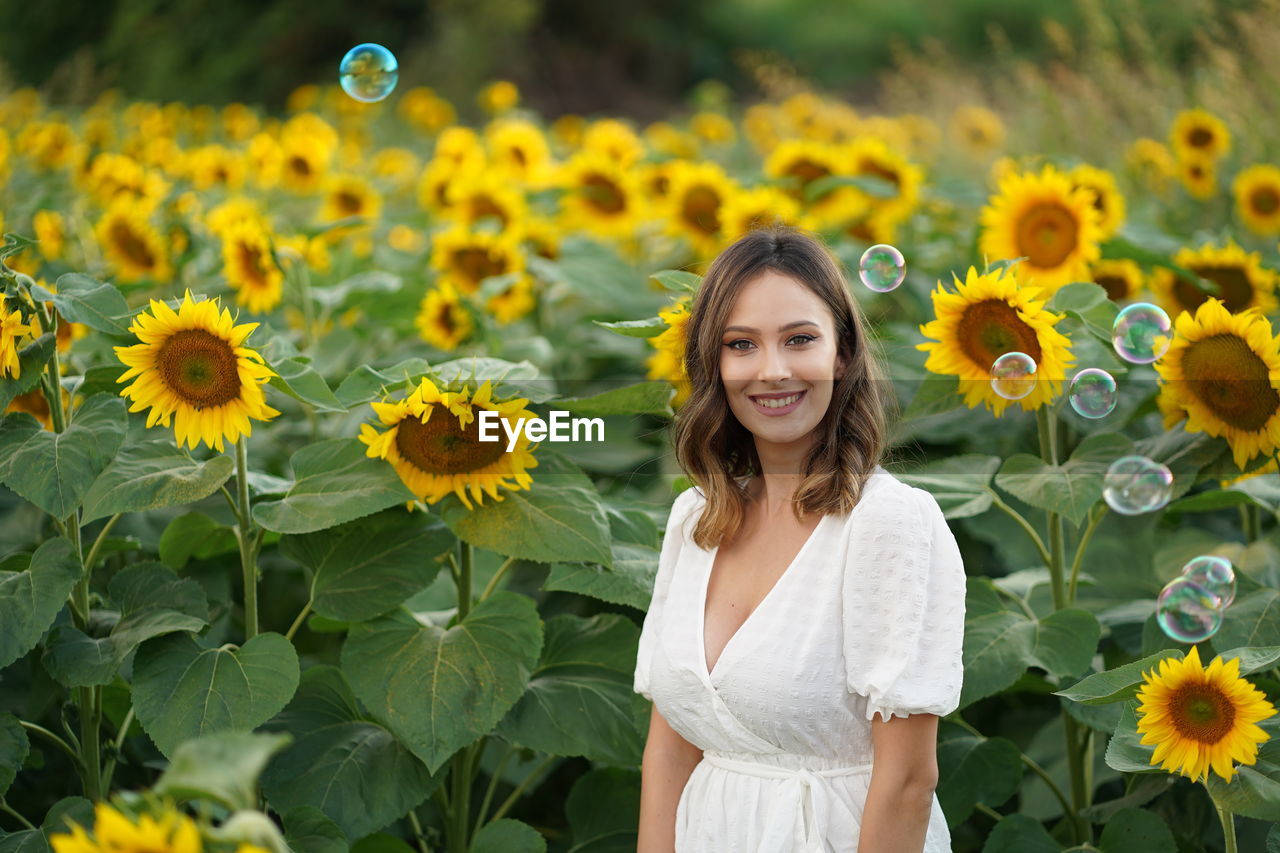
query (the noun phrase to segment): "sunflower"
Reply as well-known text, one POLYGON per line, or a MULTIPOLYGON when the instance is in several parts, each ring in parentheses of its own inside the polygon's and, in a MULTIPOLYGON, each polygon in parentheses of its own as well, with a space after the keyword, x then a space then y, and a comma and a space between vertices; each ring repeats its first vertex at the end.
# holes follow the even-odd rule
POLYGON ((1229 312, 1236 313, 1255 306, 1265 314, 1274 311, 1278 305, 1275 290, 1277 273, 1261 266, 1259 252, 1246 252, 1231 240, 1224 247, 1204 246, 1195 250, 1185 247, 1175 254, 1174 263, 1217 285, 1218 294, 1210 294, 1166 267, 1156 267, 1151 280, 1151 290, 1171 317, 1182 311, 1193 311, 1211 297, 1215 295, 1229 312))
POLYGON ((387 236, 387 242, 393 249, 410 254, 419 254, 427 247, 427 239, 424 233, 403 224, 397 224, 390 229, 387 236))
POLYGON ((1219 654, 1206 669, 1202 666, 1197 646, 1193 646, 1184 659, 1166 658, 1160 661, 1159 671, 1143 672, 1144 684, 1138 692, 1138 731, 1143 734, 1141 744, 1156 744, 1150 763, 1197 781, 1208 778, 1210 768, 1229 784, 1237 770, 1232 763, 1255 764, 1259 745, 1270 738, 1256 723, 1275 715, 1276 709, 1256 687, 1239 675, 1239 658, 1224 662, 1219 654))
POLYGON ((1163 191, 1172 179, 1176 177, 1177 169, 1175 160, 1167 146, 1157 140, 1143 137, 1136 140, 1129 147, 1126 157, 1128 167, 1152 188, 1158 191, 1163 191))
POLYGON ((777 224, 796 226, 800 223, 800 205, 791 197, 775 187, 761 186, 736 192, 725 201, 721 211, 720 219, 726 241, 732 241, 757 228, 777 224))
POLYGON ((222 234, 223 271, 229 285, 236 290, 236 302, 256 314, 267 313, 278 305, 282 298, 284 274, 272 255, 270 233, 251 219, 241 219, 222 234))
POLYGON ((514 108, 519 103, 519 90, 512 82, 505 80, 496 80, 485 87, 477 94, 477 102, 485 111, 495 115, 506 112, 514 108))
POLYGON ((261 132, 252 137, 246 150, 246 163, 248 172, 256 186, 262 189, 269 189, 274 187, 280 182, 284 165, 284 152, 277 140, 267 133, 261 132))
POLYGON ((1233 190, 1238 214, 1250 230, 1264 236, 1280 233, 1280 169, 1273 165, 1264 164, 1252 166, 1241 171, 1233 180, 1233 190))
POLYGON ((529 214, 528 204, 518 182, 513 182, 509 176, 497 171, 473 170, 460 175, 448 184, 445 192, 447 204, 442 214, 468 226, 473 226, 489 218, 494 219, 502 231, 518 231, 529 214))
POLYGON ((326 181, 324 201, 320 215, 321 222, 333 222, 351 217, 361 217, 367 220, 376 220, 380 214, 382 205, 381 196, 367 180, 352 174, 339 174, 326 181))
POLYGON ((199 828, 191 818, 175 809, 165 811, 158 820, 147 814, 141 815, 136 823, 107 803, 100 801, 94 804, 95 818, 92 838, 76 820, 70 820, 71 833, 50 833, 49 842, 55 853, 200 853, 202 846, 199 828))
POLYGON ((1191 157, 1205 158, 1216 161, 1229 151, 1231 144, 1231 136, 1225 124, 1217 117, 1205 110, 1197 108, 1190 110, 1184 110, 1177 115, 1170 130, 1170 142, 1175 155, 1180 159, 1191 157))
POLYGON ((546 219, 535 218, 527 221, 523 230, 523 239, 533 254, 539 257, 554 261, 560 257, 560 252, 562 232, 546 219))
POLYGON ((159 233, 149 221, 147 208, 141 203, 123 197, 111 204, 95 228, 98 241, 121 281, 130 282, 148 279, 158 282, 168 282, 173 272, 165 242, 159 233))
POLYGON ((65 246, 66 240, 66 229, 64 219, 61 213, 51 210, 38 210, 33 217, 33 226, 39 246, 39 250, 46 260, 55 260, 60 257, 65 246))
POLYGON ((485 278, 525 270, 525 259, 517 237, 511 234, 497 234, 474 231, 459 225, 435 237, 430 265, 441 272, 442 279, 447 279, 464 294, 475 294, 485 278))
POLYGON ((733 143, 736 138, 736 130, 732 121, 721 113, 709 111, 701 111, 692 116, 690 120, 690 128, 693 134, 700 140, 713 145, 723 145, 733 143))
POLYGON ((485 492, 496 502, 504 499, 498 488, 517 490, 530 488, 533 481, 527 470, 538 465, 529 441, 522 432, 515 448, 508 453, 506 431, 499 426, 500 441, 481 441, 478 411, 494 411, 514 429, 519 420, 537 417, 525 408, 528 399, 517 398, 501 402, 493 402, 490 381, 485 381, 468 400, 469 387, 457 392, 442 391, 426 376, 406 400, 370 404, 387 430, 382 432, 370 424, 362 424, 360 440, 368 445, 366 456, 390 461, 404 483, 420 500, 433 505, 452 492, 469 510, 474 508, 468 495, 482 505, 485 492))
POLYGON ((868 206, 867 196, 853 186, 836 186, 812 201, 806 199, 810 184, 826 177, 849 173, 850 148, 812 140, 790 139, 782 142, 771 152, 764 165, 765 174, 777 180, 803 207, 802 212, 808 226, 819 229, 829 224, 841 224, 864 216, 868 206))
POLYGON ((502 119, 491 122, 486 128, 484 134, 490 157, 497 168, 531 188, 541 188, 547 185, 553 174, 549 145, 541 130, 534 123, 524 120, 502 119))
POLYGON ((736 186, 719 165, 713 162, 692 163, 678 160, 670 174, 670 182, 665 200, 667 205, 666 227, 669 233, 687 238, 697 255, 706 256, 713 254, 721 243, 721 210, 726 201, 736 193, 736 186))
POLYGON ((1002 147, 1005 139, 1005 130, 1003 122, 995 112, 983 107, 972 105, 964 105, 956 109, 951 116, 948 129, 953 142, 959 149, 975 159, 985 159, 1002 147))
POLYGON ((584 150, 571 158, 562 168, 559 183, 565 190, 560 203, 566 226, 581 228, 604 237, 628 237, 632 235, 644 209, 643 193, 634 170, 620 166, 617 161, 597 151, 584 150))
POLYGON ((1273 336, 1270 322, 1255 308, 1232 315, 1218 298, 1209 298, 1194 311, 1182 311, 1174 321, 1175 337, 1167 352, 1153 365, 1163 381, 1157 400, 1167 430, 1186 417, 1187 432, 1204 432, 1213 437, 1225 437, 1241 470, 1254 455, 1271 453, 1280 447, 1280 352, 1280 341, 1273 336))
POLYGON ((370 164, 373 174, 378 177, 386 179, 391 185, 395 193, 399 194, 412 189, 418 177, 421 167, 416 155, 407 148, 389 147, 378 151, 372 158, 370 164))
POLYGON ((646 359, 648 371, 645 378, 670 381, 676 388, 676 394, 672 402, 673 407, 678 408, 688 396, 690 389, 685 364, 687 329, 691 297, 684 297, 658 312, 660 318, 666 322, 668 328, 656 336, 646 339, 657 351, 646 359))
POLYGON ((963 283, 953 276, 958 293, 947 293, 940 282, 932 297, 936 319, 919 327, 922 334, 935 340, 916 345, 916 349, 929 352, 924 368, 936 374, 959 376, 959 387, 970 409, 983 402, 998 418, 1011 401, 1030 411, 1054 400, 1066 374, 1074 362, 1070 340, 1054 328, 1064 315, 1045 310, 1042 289, 1018 283, 1017 268, 1008 269, 1003 276, 995 272, 980 274, 971 266, 963 283), (1000 355, 1016 351, 1029 355, 1037 365, 1035 390, 1015 401, 997 395, 991 385, 991 367, 1000 355))
POLYGON ((487 159, 479 134, 472 128, 460 125, 455 125, 443 129, 437 138, 433 153, 433 159, 451 161, 457 169, 474 167, 481 168, 486 165, 487 159))
POLYGON ((651 150, 671 158, 690 159, 697 157, 700 152, 697 139, 692 135, 682 131, 668 121, 656 121, 645 127, 643 134, 644 140, 651 150))
POLYGON ((415 324, 423 340, 441 350, 451 351, 471 336, 474 326, 470 313, 462 303, 456 288, 447 280, 442 280, 438 286, 426 292, 421 301, 415 324))
POLYGON ((1099 239, 1105 241, 1116 233, 1125 220, 1126 208, 1124 197, 1119 191, 1113 174, 1105 170, 1083 164, 1077 166, 1068 173, 1068 177, 1076 187, 1082 187, 1090 193, 1094 207, 1099 213, 1099 239))
POLYGON ((156 172, 145 168, 134 159, 125 155, 104 152, 96 155, 90 163, 89 167, 78 179, 81 188, 103 206, 108 206, 122 196, 141 203, 149 210, 154 208, 168 193, 171 184, 156 172))
POLYGON ((257 114, 245 104, 236 102, 226 105, 220 112, 220 121, 223 132, 233 141, 242 142, 249 139, 258 131, 260 124, 257 114))
POLYGON ((1188 155, 1178 157, 1176 164, 1176 175, 1187 191, 1192 197, 1202 201, 1212 199, 1218 190, 1217 172, 1215 161, 1202 156, 1188 155))
POLYGON ((876 220, 879 226, 891 227, 909 218, 919 205, 920 197, 920 188, 923 182, 923 170, 887 146, 881 139, 866 136, 851 145, 850 170, 853 175, 875 177, 891 185, 894 194, 887 197, 868 195, 868 218, 876 220))
POLYGON ((34 320, 29 324, 24 321, 22 313, 16 307, 12 310, 7 309, 5 304, 8 298, 0 292, 0 377, 11 376, 16 379, 20 377, 21 369, 19 358, 20 341, 29 334, 38 334, 38 328, 34 320))
POLYGON ((584 128, 581 146, 583 150, 597 153, 623 168, 633 165, 646 154, 646 146, 639 136, 625 123, 617 119, 607 118, 594 121, 584 128))
POLYGON ((243 153, 225 148, 220 145, 206 145, 193 150, 187 155, 185 165, 186 171, 195 189, 201 191, 206 191, 216 187, 238 190, 243 186, 248 170, 243 153))
POLYGON ((451 184, 468 174, 482 170, 475 165, 460 165, 451 158, 445 157, 437 157, 427 163, 418 180, 417 189, 418 202, 423 209, 437 214, 443 212, 448 207, 448 195, 451 184))
POLYGON ((193 302, 188 289, 177 312, 159 300, 150 300, 150 311, 137 314, 129 328, 142 342, 132 346, 114 347, 117 357, 129 368, 116 382, 135 380, 120 393, 133 401, 131 413, 150 407, 147 428, 159 423, 167 427, 174 416, 177 442, 195 448, 201 440, 221 453, 224 437, 232 443, 251 433, 250 419, 267 420, 281 413, 266 404, 261 384, 276 375, 257 352, 243 344, 258 323, 235 325, 229 309, 219 313, 217 300, 193 302))
POLYGON ((265 230, 271 230, 270 219, 261 209, 256 201, 243 196, 233 196, 210 210, 204 217, 204 225, 216 235, 221 237, 233 226, 243 221, 250 221, 265 230))
POLYGON ((1090 265, 1091 280, 1105 289, 1108 298, 1114 302, 1121 303, 1134 299, 1143 286, 1143 274, 1138 264, 1129 259, 1099 259, 1090 265))
POLYGON ((423 133, 432 134, 456 121, 456 111, 449 102, 439 97, 431 87, 419 86, 408 90, 398 103, 397 112, 407 123, 423 133))
POLYGON ((999 192, 982 211, 979 251, 990 260, 1026 257, 1022 271, 1029 283, 1045 288, 1050 294, 1063 284, 1088 280, 1089 263, 1099 258, 1099 215, 1087 190, 1073 187, 1071 180, 1048 164, 1039 174, 1031 172, 1011 174, 1001 181, 999 192))
POLYGON ((536 305, 533 280, 527 275, 520 275, 502 291, 489 298, 484 306, 500 325, 506 325, 530 313, 536 305))
POLYGON ((299 194, 310 194, 316 192, 322 187, 327 174, 333 150, 318 139, 310 136, 302 135, 295 135, 281 141, 280 181, 285 188, 299 194))

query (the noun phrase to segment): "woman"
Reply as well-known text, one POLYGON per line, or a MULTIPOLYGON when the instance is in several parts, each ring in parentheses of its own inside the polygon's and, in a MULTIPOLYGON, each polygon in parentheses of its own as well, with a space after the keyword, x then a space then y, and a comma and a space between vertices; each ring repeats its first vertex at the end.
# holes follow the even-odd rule
POLYGON ((897 480, 879 464, 886 450, 883 407, 892 394, 838 266, 822 244, 798 230, 773 228, 751 232, 726 249, 712 264, 690 308, 685 360, 691 391, 674 424, 677 461, 696 485, 677 496, 666 527, 652 599, 639 642, 634 689, 654 703, 644 756, 639 838, 639 853, 784 853, 790 851, 853 853, 943 853, 951 850, 948 828, 935 794, 937 718, 959 707, 966 576, 955 540, 933 496, 897 480))

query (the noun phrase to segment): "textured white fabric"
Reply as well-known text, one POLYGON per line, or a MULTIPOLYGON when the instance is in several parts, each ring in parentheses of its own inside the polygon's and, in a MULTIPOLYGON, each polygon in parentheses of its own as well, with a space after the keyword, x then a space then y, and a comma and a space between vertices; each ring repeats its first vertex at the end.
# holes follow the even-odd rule
MULTIPOLYGON (((691 487, 674 501, 663 542, 653 595, 639 641, 634 690, 651 700, 673 729, 705 752, 681 794, 676 815, 676 853, 857 853, 860 821, 872 773, 871 719, 878 711, 884 719, 916 713, 948 714, 958 707, 962 676, 965 575, 959 549, 938 504, 929 492, 908 486, 878 466, 857 506, 846 516, 825 516, 769 593, 728 642, 708 674, 703 636, 706 590, 716 551, 699 548, 690 538, 706 497, 691 487)), ((936 794, 923 853, 951 853, 950 835, 936 794)))

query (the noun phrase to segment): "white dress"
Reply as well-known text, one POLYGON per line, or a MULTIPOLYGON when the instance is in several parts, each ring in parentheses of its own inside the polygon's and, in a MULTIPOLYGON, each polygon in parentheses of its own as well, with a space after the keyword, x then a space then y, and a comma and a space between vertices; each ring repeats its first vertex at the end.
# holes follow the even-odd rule
MULTIPOLYGON (((704 640, 704 609, 708 580, 717 549, 703 550, 690 537, 706 498, 693 486, 676 497, 663 541, 653 595, 639 640, 634 690, 652 701, 674 730, 705 752, 681 793, 676 814, 675 853, 857 853, 860 823, 873 768, 872 717, 929 713, 944 716, 959 707, 966 578, 958 546, 936 501, 929 492, 906 485, 878 466, 855 509, 845 516, 825 515, 779 580, 725 646, 712 671, 707 673, 704 640)), ((951 853, 950 833, 935 793, 923 853, 951 853)))

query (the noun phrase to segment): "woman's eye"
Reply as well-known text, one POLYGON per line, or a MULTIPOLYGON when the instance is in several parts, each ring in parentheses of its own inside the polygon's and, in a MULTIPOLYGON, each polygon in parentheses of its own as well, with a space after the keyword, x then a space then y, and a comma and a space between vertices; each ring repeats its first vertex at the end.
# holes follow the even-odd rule
POLYGON ((797 338, 807 339, 801 342, 803 343, 807 343, 812 341, 816 339, 815 336, 801 333, 793 336, 790 340, 793 341, 797 338))
POLYGON ((743 343, 750 344, 751 342, 744 339, 740 339, 727 343, 726 345, 728 348, 741 351, 743 348, 737 346, 737 344, 743 343))

